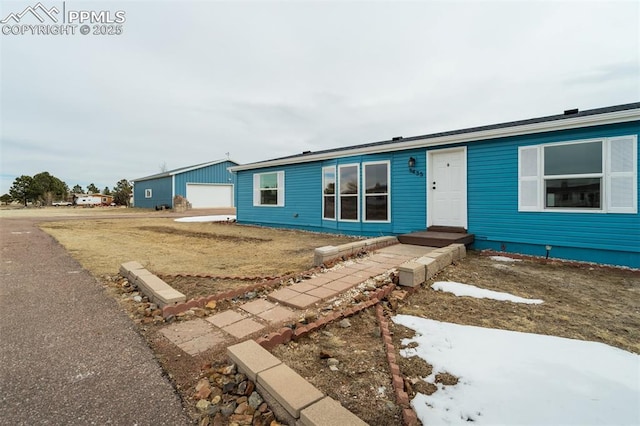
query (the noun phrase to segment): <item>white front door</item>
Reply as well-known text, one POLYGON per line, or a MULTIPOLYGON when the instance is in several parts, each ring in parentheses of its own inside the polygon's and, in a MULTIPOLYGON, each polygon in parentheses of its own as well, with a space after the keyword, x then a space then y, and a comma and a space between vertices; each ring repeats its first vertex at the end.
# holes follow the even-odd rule
POLYGON ((466 147, 460 148, 432 151, 427 151, 427 162, 428 166, 427 175, 427 226, 447 226, 467 228, 467 201, 466 158, 466 147))

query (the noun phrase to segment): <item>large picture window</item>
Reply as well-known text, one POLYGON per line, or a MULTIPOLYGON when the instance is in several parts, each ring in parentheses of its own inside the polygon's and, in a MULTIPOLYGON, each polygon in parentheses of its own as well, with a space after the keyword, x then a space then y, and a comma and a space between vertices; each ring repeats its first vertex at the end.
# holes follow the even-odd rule
POLYGON ((279 172, 274 172, 254 174, 254 206, 284 206, 284 171, 277 171, 279 172))
POLYGON ((601 189, 603 173, 603 141, 578 143, 544 146, 543 150, 544 166, 545 208, 571 208, 600 209, 602 205, 601 199, 602 193, 601 189))
POLYGON ((336 166, 331 166, 329 167, 323 167, 323 218, 326 219, 335 220, 336 216, 336 166))
POLYGON ((364 163, 364 183, 365 187, 364 202, 364 215, 365 221, 389 221, 389 162, 378 162, 376 163, 364 163))
POLYGON ((339 166, 339 219, 347 221, 359 221, 359 211, 358 207, 359 201, 359 166, 357 165, 343 165, 339 166))
POLYGON ((637 138, 636 135, 602 139, 521 147, 519 151, 519 176, 518 205, 519 211, 589 211, 615 213, 637 213, 637 138))

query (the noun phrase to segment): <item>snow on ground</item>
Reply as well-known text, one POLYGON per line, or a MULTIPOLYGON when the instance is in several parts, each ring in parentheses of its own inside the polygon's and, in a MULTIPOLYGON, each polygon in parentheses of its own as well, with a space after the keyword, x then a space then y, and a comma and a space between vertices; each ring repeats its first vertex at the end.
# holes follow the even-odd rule
POLYGON ((451 386, 436 385, 439 389, 431 395, 417 394, 411 403, 422 423, 430 426, 441 425, 504 425, 640 425, 640 356, 604 344, 556 337, 452 324, 406 315, 396 315, 392 320, 416 331, 415 338, 402 340, 404 345, 415 341, 419 346, 400 350, 403 356, 419 356, 433 366, 433 374, 425 379, 433 384, 436 373, 447 372, 459 378, 458 384, 451 386))
POLYGON ((537 299, 529 299, 523 298, 506 293, 483 289, 472 285, 458 283, 456 282, 436 282, 430 286, 435 290, 452 293, 457 296, 468 296, 478 298, 485 298, 503 301, 510 301, 515 303, 534 304, 539 304, 543 303, 543 300, 537 299))
POLYGON ((175 219, 176 222, 223 222, 236 221, 236 215, 213 215, 209 216, 201 216, 187 217, 175 219))
POLYGON ((521 262, 521 259, 516 259, 508 257, 502 256, 490 256, 490 260, 491 259, 495 261, 506 262, 521 262))

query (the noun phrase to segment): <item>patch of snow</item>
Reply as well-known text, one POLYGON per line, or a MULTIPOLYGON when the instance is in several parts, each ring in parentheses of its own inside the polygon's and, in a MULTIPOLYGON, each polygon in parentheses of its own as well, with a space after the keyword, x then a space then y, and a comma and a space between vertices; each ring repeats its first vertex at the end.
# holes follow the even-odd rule
POLYGON ((466 296, 478 298, 485 298, 503 301, 508 301, 516 303, 533 304, 539 304, 543 303, 543 300, 537 299, 528 299, 512 295, 508 293, 500 292, 484 289, 471 285, 454 282, 442 282, 438 281, 430 286, 435 290, 452 293, 457 296, 466 296))
POLYGON ((438 390, 431 395, 417 394, 411 403, 423 425, 468 425, 470 421, 477 425, 511 424, 526 425, 560 424, 565 425, 640 425, 640 412, 638 405, 640 394, 640 356, 605 344, 548 336, 447 323, 406 315, 396 315, 392 321, 417 331, 413 339, 403 339, 403 345, 415 341, 419 346, 401 350, 402 357, 418 356, 433 366, 433 374, 428 378, 432 383, 436 374, 447 372, 459 378, 458 384, 450 387, 437 383, 438 390))
POLYGON ((187 217, 175 219, 176 222, 236 222, 236 215, 212 215, 210 216, 199 216, 187 217))
POLYGON ((495 261, 506 262, 520 262, 523 260, 519 259, 516 259, 504 256, 490 256, 490 260, 491 259, 495 261))

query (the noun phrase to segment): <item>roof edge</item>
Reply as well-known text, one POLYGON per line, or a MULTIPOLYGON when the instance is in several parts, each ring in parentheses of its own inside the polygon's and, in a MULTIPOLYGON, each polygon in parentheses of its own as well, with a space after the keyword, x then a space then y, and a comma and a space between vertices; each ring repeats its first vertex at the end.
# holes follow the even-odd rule
POLYGON ((385 152, 399 151, 418 148, 486 140, 491 139, 517 136, 563 130, 568 130, 585 126, 594 126, 621 123, 640 120, 640 103, 628 105, 633 107, 610 112, 589 114, 589 110, 582 112, 584 115, 574 117, 552 116, 547 120, 524 124, 514 124, 523 122, 518 120, 511 126, 507 125, 488 129, 478 127, 451 134, 428 136, 430 135, 405 138, 400 142, 392 140, 374 144, 357 145, 350 148, 323 151, 313 155, 313 153, 229 167, 230 172, 234 172, 254 169, 320 161, 349 156, 385 152))
POLYGON ((233 160, 229 159, 221 159, 209 162, 191 166, 187 166, 182 168, 175 169, 161 173, 156 174, 143 177, 142 178, 132 179, 133 182, 137 182, 167 177, 175 176, 175 175, 210 166, 227 162, 236 163, 234 164, 239 165, 239 163, 233 160))

